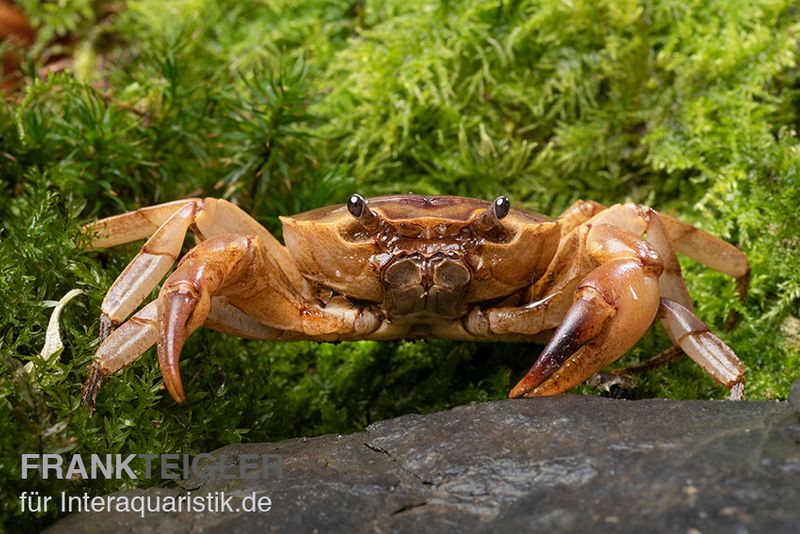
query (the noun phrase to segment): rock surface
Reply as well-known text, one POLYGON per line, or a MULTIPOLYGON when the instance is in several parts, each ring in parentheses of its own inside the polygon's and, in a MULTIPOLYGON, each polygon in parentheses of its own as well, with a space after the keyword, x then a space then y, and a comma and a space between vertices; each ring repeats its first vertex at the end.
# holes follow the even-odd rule
POLYGON ((576 396, 482 403, 424 416, 411 415, 370 425, 364 432, 343 436, 331 435, 264 444, 231 445, 212 454, 268 453, 284 455, 283 476, 278 480, 186 480, 179 488, 126 492, 130 495, 201 495, 222 490, 232 496, 235 508, 246 495, 270 496, 272 507, 268 512, 172 513, 149 514, 143 519, 133 513, 81 513, 66 517, 51 527, 50 532, 314 532, 366 532, 535 531, 584 532, 589 529, 618 532, 664 531, 673 532, 798 532, 800 528, 800 413, 793 391, 792 402, 673 401, 665 400, 625 401, 576 396))

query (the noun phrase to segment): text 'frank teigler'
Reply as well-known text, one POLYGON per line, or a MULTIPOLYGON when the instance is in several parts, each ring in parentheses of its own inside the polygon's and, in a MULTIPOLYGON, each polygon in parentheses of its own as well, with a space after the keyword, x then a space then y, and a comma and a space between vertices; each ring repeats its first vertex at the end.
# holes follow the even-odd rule
POLYGON ((278 454, 249 454, 245 453, 225 454, 213 454, 202 453, 193 456, 186 454, 92 454, 88 455, 74 454, 69 457, 59 454, 21 454, 22 479, 27 479, 37 474, 43 479, 134 479, 141 478, 148 479, 158 476, 162 479, 186 479, 190 478, 231 480, 238 479, 281 479, 283 474, 283 456, 278 454))

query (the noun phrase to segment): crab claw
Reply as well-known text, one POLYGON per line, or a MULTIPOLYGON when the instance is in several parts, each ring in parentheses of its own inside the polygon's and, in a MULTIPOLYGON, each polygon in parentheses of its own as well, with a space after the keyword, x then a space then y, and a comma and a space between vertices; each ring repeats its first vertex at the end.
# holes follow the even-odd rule
POLYGON ((535 392, 536 387, 552 376, 573 355, 587 343, 599 335, 607 320, 613 315, 614 311, 605 301, 600 294, 591 288, 586 288, 570 308, 561 325, 532 367, 511 391, 508 397, 513 398, 525 397, 535 392))
POLYGON ((652 323, 659 306, 658 280, 660 265, 654 270, 635 258, 622 258, 600 265, 579 284, 575 300, 560 325, 536 362, 509 394, 510 398, 558 395, 578 385, 618 358, 636 343, 652 323))
POLYGON ((184 402, 185 396, 180 375, 179 360, 181 350, 188 336, 194 328, 190 328, 190 321, 196 310, 200 297, 197 291, 192 285, 185 282, 179 282, 173 286, 167 287, 165 293, 160 300, 159 321, 159 332, 157 350, 158 358, 165 387, 176 402, 184 402))
POLYGON ((158 298, 158 328, 157 353, 166 389, 176 402, 184 402, 185 396, 180 375, 179 360, 181 350, 187 338, 204 323, 211 311, 211 299, 224 283, 232 277, 236 277, 247 262, 240 261, 246 256, 252 242, 251 238, 225 235, 209 238, 188 254, 164 284, 158 298))

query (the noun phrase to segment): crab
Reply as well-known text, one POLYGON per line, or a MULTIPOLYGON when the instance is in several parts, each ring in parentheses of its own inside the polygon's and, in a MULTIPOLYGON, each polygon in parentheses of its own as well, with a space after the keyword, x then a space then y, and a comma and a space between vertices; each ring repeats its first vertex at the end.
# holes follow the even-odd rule
POLYGON ((530 369, 509 393, 512 398, 558 395, 584 382, 627 352, 657 320, 662 322, 678 353, 686 353, 713 378, 730 389, 730 399, 742 398, 746 371, 733 351, 696 316, 675 253, 685 254, 708 267, 734 277, 741 295, 746 294, 749 269, 747 257, 732 244, 646 206, 629 203, 606 207, 596 202, 578 200, 557 219, 512 207, 505 195, 491 201, 451 196, 392 195, 368 199, 354 193, 345 203, 282 218, 284 245, 242 209, 220 198, 186 199, 140 209, 87 225, 83 230, 92 235, 91 250, 148 238, 141 250, 110 287, 100 309, 100 344, 83 388, 83 403, 93 406, 101 380, 122 369, 155 345, 166 390, 178 403, 185 400, 178 359, 187 337, 201 326, 245 338, 286 341, 299 340, 327 341, 438 338, 466 341, 539 341, 547 344, 530 369), (158 298, 138 309, 176 262, 189 229, 197 236, 198 244, 186 253, 163 283, 158 298))

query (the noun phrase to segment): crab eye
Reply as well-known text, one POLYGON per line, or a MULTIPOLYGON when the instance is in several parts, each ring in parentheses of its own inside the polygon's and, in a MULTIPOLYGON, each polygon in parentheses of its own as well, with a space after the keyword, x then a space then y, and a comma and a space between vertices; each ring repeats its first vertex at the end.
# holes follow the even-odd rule
POLYGON ((379 227, 380 219, 379 215, 369 207, 366 200, 360 194, 352 194, 347 202, 347 208, 349 212, 358 222, 362 227, 368 230, 373 230, 379 227))
POLYGON ((497 219, 501 219, 508 215, 511 207, 509 199, 505 196, 500 196, 495 199, 493 203, 493 207, 494 213, 497 219))
POLYGON ((360 218, 364 212, 366 205, 366 201, 361 195, 357 194, 353 194, 348 200, 347 204, 347 208, 349 212, 352 216, 356 218, 360 218))
POLYGON ((491 204, 489 208, 484 210, 473 222, 473 226, 481 235, 489 237, 493 239, 509 231, 509 229, 505 229, 500 220, 506 217, 510 212, 511 207, 509 199, 505 196, 498 196, 491 204))

